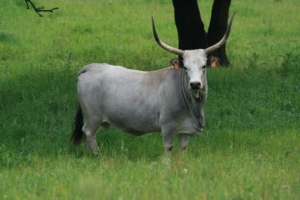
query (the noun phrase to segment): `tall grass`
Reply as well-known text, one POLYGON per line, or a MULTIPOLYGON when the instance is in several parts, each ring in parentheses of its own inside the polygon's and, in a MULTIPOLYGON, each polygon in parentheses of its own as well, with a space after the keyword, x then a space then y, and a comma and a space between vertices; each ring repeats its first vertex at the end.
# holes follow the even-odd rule
MULTIPOLYGON (((169 66, 169 62, 174 56, 158 47, 153 38, 151 27, 151 16, 155 17, 158 33, 162 40, 173 46, 177 46, 177 35, 171 1, 118 1, 72 1, 68 0, 34 1, 37 6, 60 7, 52 13, 43 13, 44 17, 40 17, 31 9, 27 10, 24 0, 0 1, 0 195, 0 199, 217 199, 299 199, 300 193, 300 145, 299 133, 300 105, 300 91, 298 62, 300 53, 298 22, 298 8, 300 3, 296 0, 232 1, 231 12, 238 11, 227 44, 227 50, 232 66, 226 69, 222 68, 210 69, 208 73, 209 93, 206 109, 206 129, 197 137, 191 138, 186 152, 179 157, 177 145, 173 151, 170 159, 165 158, 160 132, 139 137, 132 136, 111 128, 108 132, 100 129, 97 139, 102 155, 96 158, 84 151, 84 146, 73 147, 69 141, 77 104, 76 89, 76 77, 78 72, 84 65, 94 62, 105 62, 142 70, 154 70, 169 66)), ((202 17, 207 29, 210 16, 211 2, 199 1, 202 17)))

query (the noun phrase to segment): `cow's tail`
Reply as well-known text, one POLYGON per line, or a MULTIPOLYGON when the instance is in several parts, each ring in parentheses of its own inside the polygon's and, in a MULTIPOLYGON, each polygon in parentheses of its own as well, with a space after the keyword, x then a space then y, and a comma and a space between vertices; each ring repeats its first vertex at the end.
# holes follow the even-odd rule
POLYGON ((73 133, 71 137, 71 141, 72 141, 74 145, 79 145, 81 142, 83 138, 84 134, 82 130, 83 124, 83 119, 82 110, 80 105, 78 102, 78 106, 76 115, 74 121, 74 129, 73 133))

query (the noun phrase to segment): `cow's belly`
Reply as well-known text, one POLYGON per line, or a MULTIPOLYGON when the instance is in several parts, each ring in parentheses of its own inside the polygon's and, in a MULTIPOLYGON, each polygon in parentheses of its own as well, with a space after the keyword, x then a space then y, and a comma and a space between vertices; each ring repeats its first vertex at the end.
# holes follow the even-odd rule
POLYGON ((157 132, 161 131, 162 130, 158 127, 129 127, 119 126, 114 124, 113 126, 114 126, 123 132, 138 136, 140 136, 148 133, 157 132))
POLYGON ((159 129, 156 129, 153 127, 147 129, 143 128, 139 128, 125 127, 120 127, 122 128, 116 127, 118 128, 123 132, 131 134, 136 136, 140 136, 145 134, 154 132, 158 132, 162 129, 157 128, 159 129))
POLYGON ((144 115, 136 116, 136 115, 132 113, 132 114, 125 117, 120 114, 119 115, 109 116, 104 117, 104 121, 117 128, 123 132, 129 133, 135 135, 141 135, 153 132, 157 132, 161 131, 161 129, 158 124, 157 120, 155 116, 151 117, 150 118, 150 114, 148 115, 144 115))
POLYGON ((189 135, 194 136, 198 135, 203 129, 200 130, 200 131, 195 128, 192 123, 190 118, 188 117, 182 121, 183 122, 179 124, 176 130, 177 133, 180 134, 185 134, 189 135))

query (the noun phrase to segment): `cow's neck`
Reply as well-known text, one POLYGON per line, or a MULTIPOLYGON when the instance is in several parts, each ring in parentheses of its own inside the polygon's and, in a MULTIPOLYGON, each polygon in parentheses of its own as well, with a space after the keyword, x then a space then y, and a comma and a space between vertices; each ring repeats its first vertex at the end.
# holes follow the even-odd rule
POLYGON ((181 93, 185 104, 190 113, 192 120, 192 122, 196 130, 201 130, 204 126, 204 111, 203 111, 205 103, 206 98, 205 95, 207 95, 203 92, 200 92, 200 94, 199 98, 195 98, 195 97, 192 92, 188 87, 188 76, 184 69, 180 69, 180 81, 181 93))

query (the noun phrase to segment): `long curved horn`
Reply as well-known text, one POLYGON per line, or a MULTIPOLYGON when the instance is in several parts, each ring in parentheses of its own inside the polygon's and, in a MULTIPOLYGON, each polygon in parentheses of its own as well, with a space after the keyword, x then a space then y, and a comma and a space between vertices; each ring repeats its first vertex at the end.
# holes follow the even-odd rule
POLYGON ((235 11, 230 20, 230 22, 227 27, 226 31, 222 39, 217 43, 216 44, 209 47, 205 49, 204 50, 204 51, 206 54, 207 55, 211 53, 219 48, 225 44, 228 37, 230 33, 231 27, 234 17, 236 13, 235 11))
POLYGON ((164 49, 170 52, 180 56, 183 56, 184 52, 183 50, 172 47, 166 44, 160 40, 157 34, 154 21, 153 16, 152 18, 152 22, 153 34, 156 41, 158 45, 162 47, 164 49))

